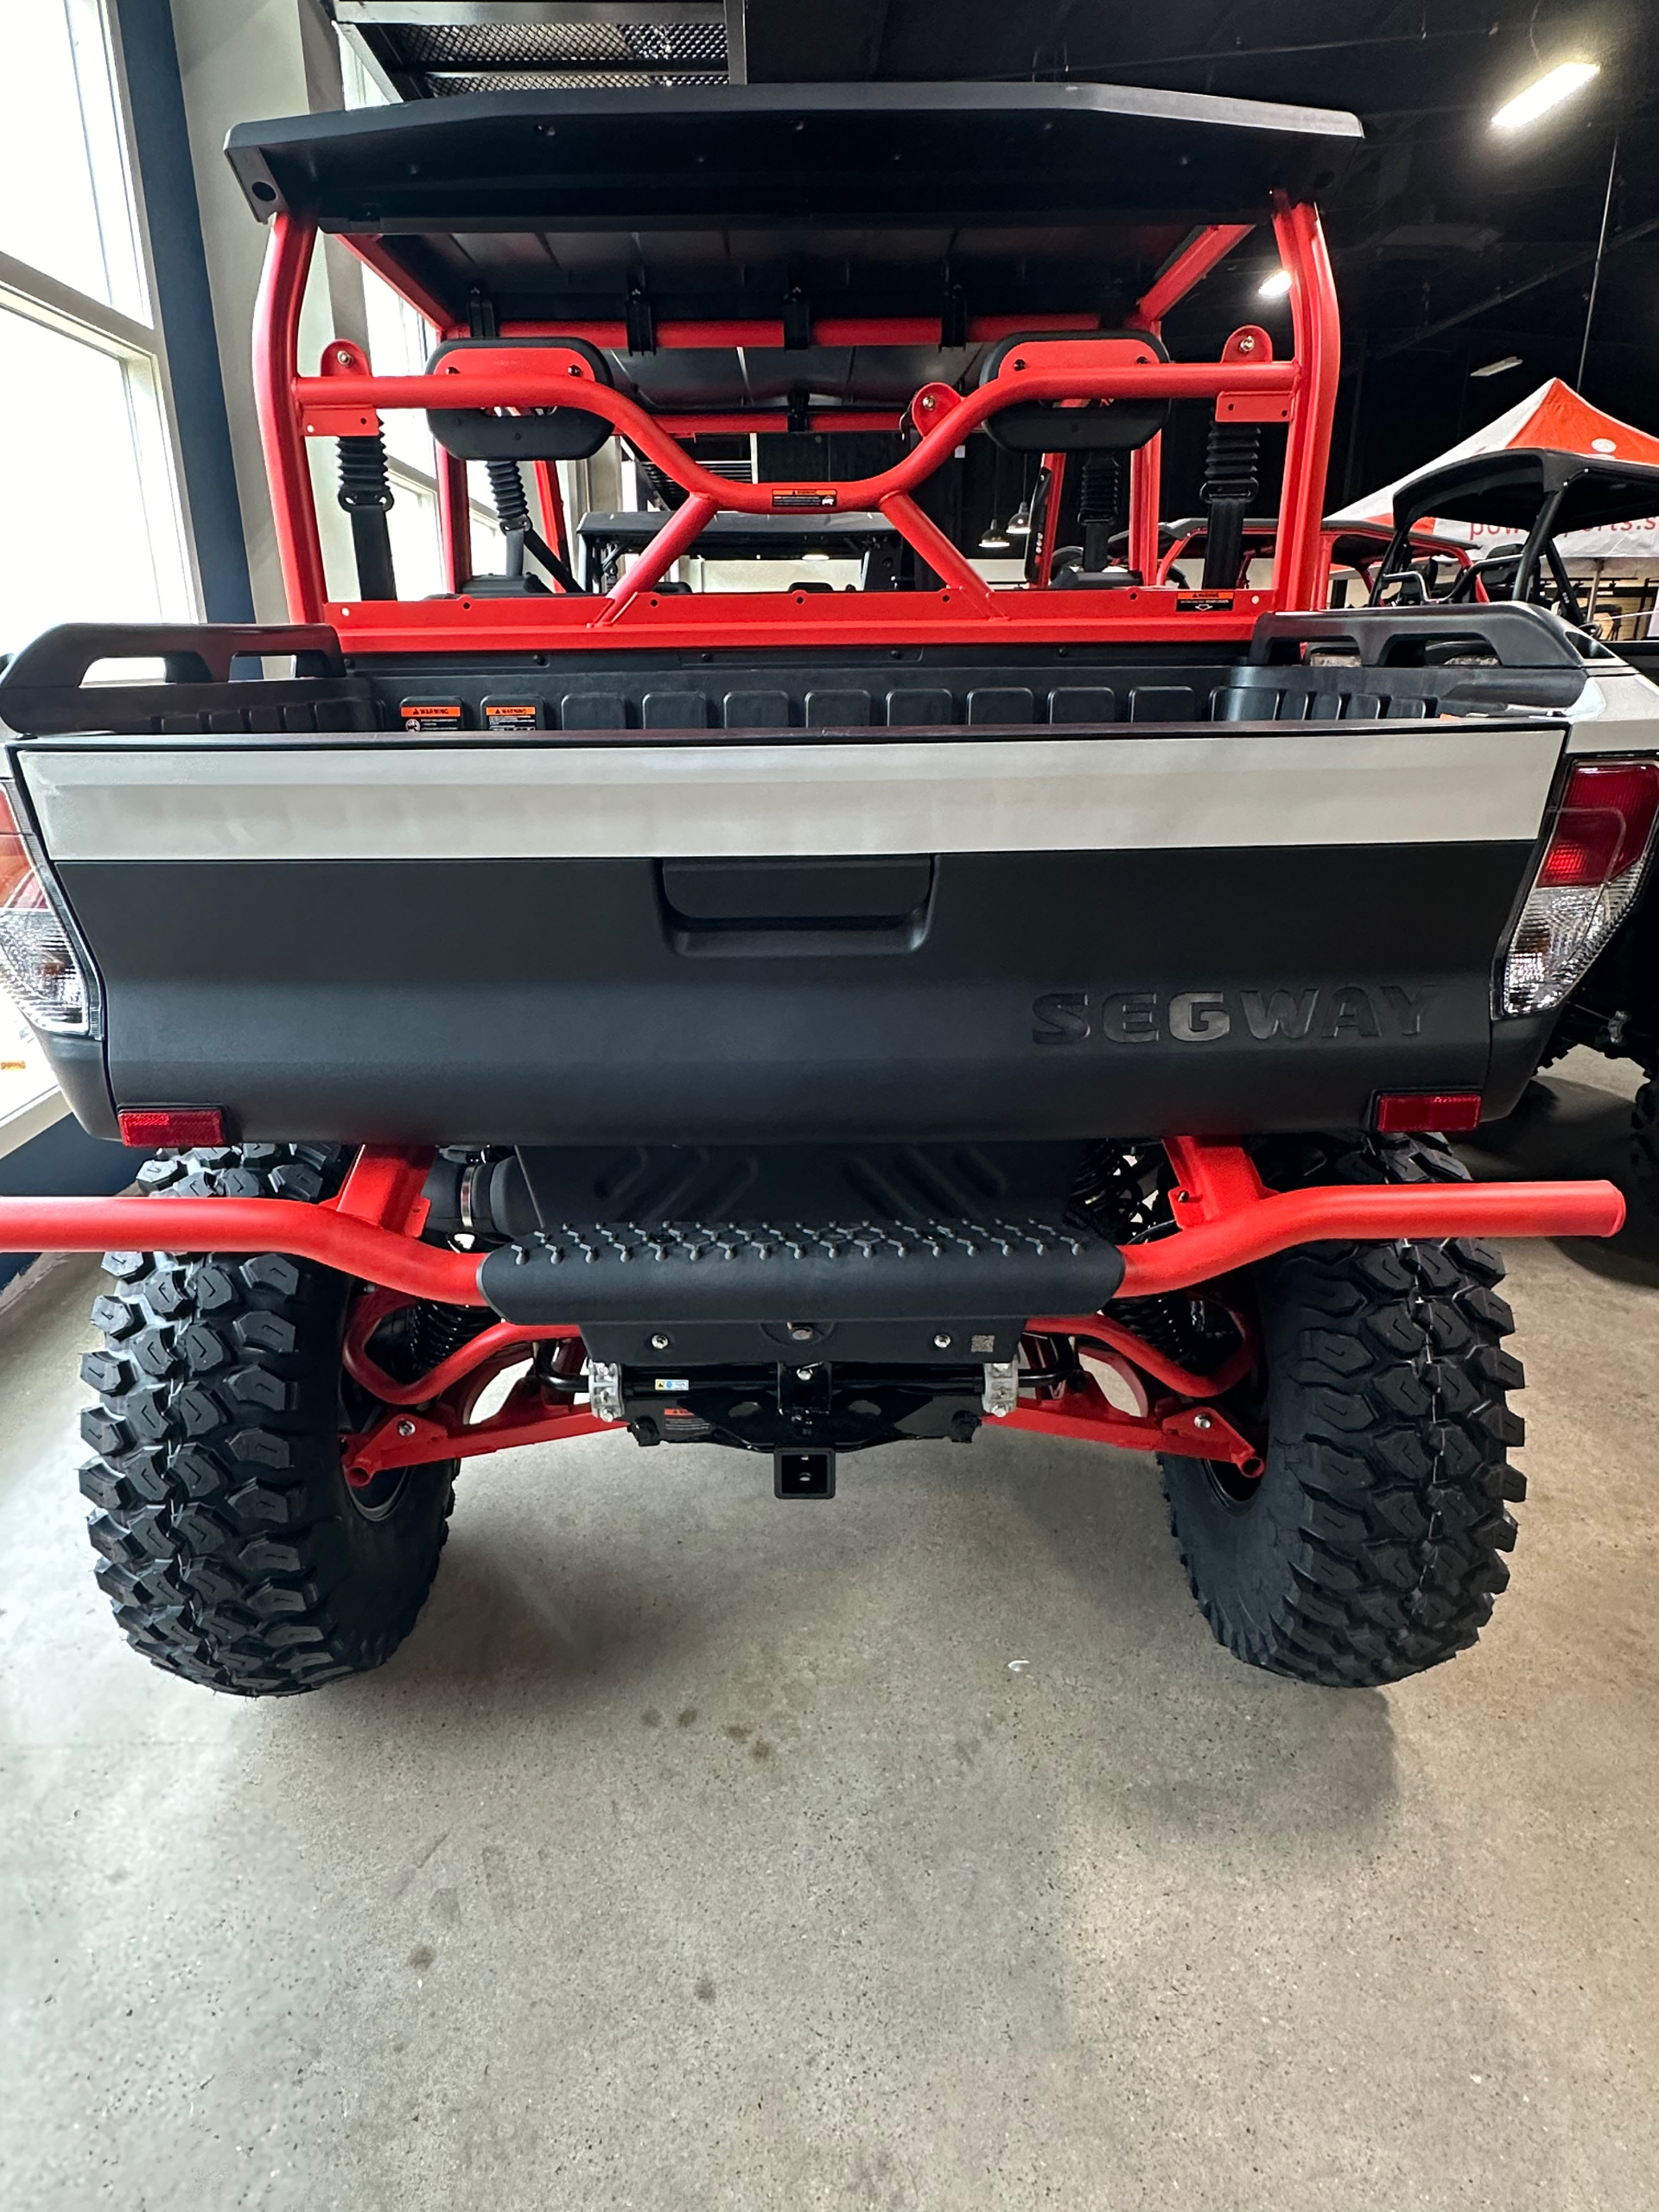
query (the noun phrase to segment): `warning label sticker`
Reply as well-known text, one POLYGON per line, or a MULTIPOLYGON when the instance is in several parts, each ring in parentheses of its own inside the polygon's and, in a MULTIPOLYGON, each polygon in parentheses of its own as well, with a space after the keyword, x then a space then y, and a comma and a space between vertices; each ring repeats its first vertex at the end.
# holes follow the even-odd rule
POLYGON ((1231 611, 1235 603, 1235 593, 1230 590, 1195 590, 1192 591, 1178 591, 1176 597, 1176 611, 1201 613, 1231 611))

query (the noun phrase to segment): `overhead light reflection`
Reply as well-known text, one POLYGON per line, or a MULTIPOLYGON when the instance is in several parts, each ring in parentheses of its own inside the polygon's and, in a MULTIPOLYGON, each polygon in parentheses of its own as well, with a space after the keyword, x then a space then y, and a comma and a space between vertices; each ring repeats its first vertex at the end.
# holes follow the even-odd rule
POLYGON ((1509 131, 1526 126, 1564 101, 1600 74, 1599 63, 1580 61, 1560 64, 1498 109, 1491 118, 1491 128, 1509 131))

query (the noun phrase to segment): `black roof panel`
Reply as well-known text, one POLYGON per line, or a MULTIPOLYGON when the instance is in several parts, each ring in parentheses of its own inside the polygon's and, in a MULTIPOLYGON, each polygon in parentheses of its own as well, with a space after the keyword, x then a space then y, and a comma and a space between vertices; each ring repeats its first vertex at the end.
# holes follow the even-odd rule
POLYGON ((644 281, 659 315, 776 316, 783 286, 805 284, 817 315, 931 312, 947 266, 976 314, 1094 308, 1109 291, 1142 284, 1196 222, 1267 219, 1274 190, 1309 198, 1329 186, 1363 137, 1351 115, 1224 99, 1102 85, 861 84, 498 93, 237 125, 226 150, 257 216, 288 209, 333 231, 371 233, 460 320, 474 286, 491 294, 503 318, 618 315, 629 283, 644 281))
POLYGON ((1548 496, 1559 489, 1563 496, 1553 525, 1555 534, 1659 515, 1659 467, 1560 449, 1513 448, 1459 461, 1414 480, 1395 495, 1394 513, 1396 531, 1423 518, 1486 523, 1529 531, 1548 496))

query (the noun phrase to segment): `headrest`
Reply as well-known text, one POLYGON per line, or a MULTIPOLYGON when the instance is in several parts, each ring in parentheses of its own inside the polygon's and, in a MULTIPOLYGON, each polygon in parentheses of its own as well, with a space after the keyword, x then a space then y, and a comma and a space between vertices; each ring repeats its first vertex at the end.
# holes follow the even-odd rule
MULTIPOLYGON (((1170 404, 1167 399, 1121 400, 1073 408, 1046 401, 1017 404, 988 417, 984 427, 994 442, 1012 452, 1077 452, 1130 450, 1142 446, 1166 425, 1170 404)), ((978 375, 981 385, 996 378, 1003 363, 1015 350, 1048 344, 1122 343, 1131 339, 1163 361, 1169 353, 1157 337, 1143 332, 1087 330, 1072 333, 1047 331, 1014 334, 999 341, 986 356, 978 375)))
MULTIPOLYGON (((573 407, 561 406, 519 415, 506 415, 475 408, 429 410, 426 418, 434 440, 450 454, 464 460, 575 461, 596 454, 613 432, 608 418, 573 407)), ((433 374, 445 356, 461 351, 522 351, 552 346, 579 355, 591 368, 596 381, 611 386, 614 382, 611 364, 602 351, 580 338, 464 338, 444 340, 435 348, 426 365, 426 373, 433 374)))

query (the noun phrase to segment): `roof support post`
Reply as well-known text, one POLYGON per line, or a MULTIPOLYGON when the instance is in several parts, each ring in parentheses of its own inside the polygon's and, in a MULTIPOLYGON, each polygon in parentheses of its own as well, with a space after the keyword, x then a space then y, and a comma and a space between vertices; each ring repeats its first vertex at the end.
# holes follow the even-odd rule
POLYGON ((326 591, 315 502, 301 414, 295 391, 301 309, 316 235, 315 225, 282 212, 273 216, 254 315, 252 372, 257 411, 270 488, 277 549, 289 618, 298 624, 322 620, 326 591))
POLYGON ((1288 432, 1274 581, 1274 600, 1279 609, 1318 609, 1325 598, 1320 526, 1340 365, 1340 319, 1332 271, 1317 210, 1310 202, 1293 204, 1277 195, 1274 221, 1281 261, 1291 279, 1290 299, 1298 374, 1288 432))
POLYGON ((448 589, 455 594, 464 590, 473 573, 471 517, 467 463, 441 448, 437 453, 437 486, 441 541, 448 589))

